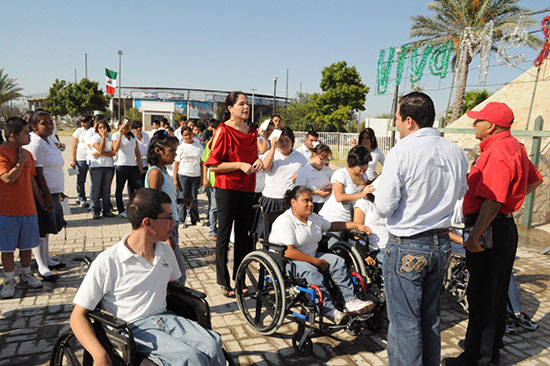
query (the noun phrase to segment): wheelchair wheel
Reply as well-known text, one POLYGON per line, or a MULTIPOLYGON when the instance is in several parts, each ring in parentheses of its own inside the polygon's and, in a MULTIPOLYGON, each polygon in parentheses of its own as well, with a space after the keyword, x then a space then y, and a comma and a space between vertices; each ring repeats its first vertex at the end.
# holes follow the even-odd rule
POLYGON ((50 360, 50 366, 59 366, 68 365, 73 366, 92 365, 92 359, 84 350, 82 346, 78 341, 72 331, 68 330, 61 335, 57 340, 53 348, 50 360))
POLYGON ((236 293, 236 297, 239 308, 245 319, 257 332, 263 335, 270 335, 274 333, 283 322, 286 312, 286 295, 284 278, 277 264, 266 252, 260 251, 254 251, 246 256, 239 267, 237 272, 235 285, 236 293))
POLYGON ((299 355, 304 356, 308 356, 312 354, 313 350, 313 343, 311 337, 308 337, 302 345, 300 347, 300 341, 303 336, 303 331, 298 330, 294 335, 292 338, 292 344, 294 349, 299 355))
POLYGON ((350 272, 355 272, 361 275, 366 278, 368 278, 368 274, 366 269, 364 260, 357 249, 348 243, 344 241, 338 241, 330 246, 330 249, 343 258, 345 259, 346 265, 350 272))

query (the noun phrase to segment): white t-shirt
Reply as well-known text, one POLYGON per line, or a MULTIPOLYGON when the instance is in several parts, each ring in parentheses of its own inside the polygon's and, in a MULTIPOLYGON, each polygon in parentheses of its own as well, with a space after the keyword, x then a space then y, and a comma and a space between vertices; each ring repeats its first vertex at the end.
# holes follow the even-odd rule
POLYGON ((144 168, 148 166, 147 159, 147 153, 148 147, 150 143, 150 138, 148 134, 146 133, 142 133, 142 140, 139 140, 136 135, 142 163, 142 167, 144 168))
POLYGON ((76 160, 79 161, 86 161, 88 157, 88 148, 86 142, 86 135, 87 129, 82 128, 84 127, 78 127, 74 132, 72 136, 74 138, 78 139, 78 141, 76 153, 76 160))
POLYGON ((201 175, 201 160, 204 149, 200 143, 194 142, 190 144, 186 143, 181 143, 178 147, 176 153, 175 161, 180 163, 177 174, 192 177, 196 177, 201 175))
MULTIPOLYGON (((331 177, 333 173, 331 169, 326 165, 319 171, 310 164, 308 164, 298 171, 298 175, 296 181, 296 185, 306 185, 315 190, 320 190, 330 184, 331 177)), ((325 198, 318 195, 313 195, 313 202, 318 203, 322 203, 327 201, 328 197, 325 198)))
MULTIPOLYGON (((137 141, 138 141, 135 135, 130 138, 124 135, 123 135, 121 139, 120 147, 116 154, 115 162, 115 166, 136 166, 137 164, 135 150, 137 141)), ((112 134, 112 138, 113 144, 117 140, 120 133, 118 131, 112 134)))
POLYGON ((322 217, 314 213, 308 217, 307 224, 302 222, 293 214, 291 209, 288 209, 274 221, 269 238, 269 242, 277 244, 293 245, 302 252, 314 257, 318 247, 318 244, 322 237, 322 234, 330 229, 331 223, 322 217))
POLYGON ((369 246, 370 250, 384 249, 389 239, 389 233, 386 226, 386 219, 380 216, 374 204, 365 198, 363 198, 356 201, 353 208, 358 208, 365 214, 364 225, 368 226, 372 231, 372 233, 368 235, 369 241, 369 246))
MULTIPOLYGON (((269 198, 282 199, 286 191, 293 188, 296 184, 292 182, 292 176, 297 173, 300 169, 308 163, 305 157, 294 149, 287 157, 276 149, 274 154, 273 163, 270 171, 266 172, 265 185, 262 195, 269 198)), ((262 160, 263 160, 268 153, 267 153, 262 156, 262 160)))
POLYGON ((43 175, 50 193, 60 193, 64 191, 64 173, 63 169, 64 163, 62 153, 50 139, 46 141, 32 131, 31 134, 31 140, 29 145, 23 147, 32 153, 35 162, 35 166, 43 168, 43 175))
POLYGON ((129 233, 117 244, 99 254, 92 263, 81 285, 78 290, 73 302, 89 310, 94 310, 100 301, 104 310, 125 321, 130 323, 146 317, 164 312, 166 308, 167 285, 169 281, 177 280, 181 275, 173 250, 166 242, 155 242, 154 260, 152 265, 142 256, 133 253, 125 246, 129 233))
MULTIPOLYGON (((95 133, 90 140, 89 143, 92 147, 91 152, 91 159, 89 162, 89 168, 104 167, 113 167, 114 163, 114 158, 110 156, 106 156, 102 155, 96 158, 93 157, 93 153, 98 151, 93 145, 96 143, 101 144, 102 137, 99 134, 95 133)), ((111 135, 107 135, 105 143, 104 152, 108 152, 112 151, 112 144, 111 135)))
MULTIPOLYGON (((352 214, 353 202, 337 202, 333 191, 329 198, 325 203, 319 213, 323 217, 331 222, 338 222, 342 221, 345 222, 352 221, 352 214)), ((340 183, 344 185, 344 193, 348 194, 360 193, 364 186, 359 186, 354 183, 346 168, 341 168, 333 173, 331 179, 331 183, 340 183)))
POLYGON ((84 137, 84 141, 86 145, 87 149, 87 159, 86 159, 88 163, 93 159, 92 152, 92 147, 93 143, 92 142, 93 138, 96 133, 95 128, 92 127, 85 131, 84 137))
POLYGON ((384 165, 385 159, 385 157, 383 153, 377 148, 372 152, 370 152, 370 153, 372 160, 368 163, 368 167, 366 173, 368 180, 372 180, 375 178, 375 174, 377 167, 379 161, 381 165, 384 165))
POLYGON ((159 129, 151 129, 153 130, 149 131, 149 135, 151 139, 154 135, 158 130, 159 129))
POLYGON ((307 148, 305 144, 303 144, 297 149, 295 149, 299 152, 309 161, 310 160, 312 155, 312 151, 311 151, 307 148))

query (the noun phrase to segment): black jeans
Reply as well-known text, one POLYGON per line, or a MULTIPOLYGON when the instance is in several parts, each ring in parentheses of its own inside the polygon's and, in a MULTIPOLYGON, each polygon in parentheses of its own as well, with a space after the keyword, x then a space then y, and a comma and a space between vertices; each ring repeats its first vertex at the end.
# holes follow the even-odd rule
POLYGON ((92 184, 92 191, 91 193, 93 210, 96 214, 103 210, 103 213, 109 212, 111 208, 110 197, 110 193, 111 185, 114 173, 114 167, 95 167, 90 169, 90 173, 92 184), (101 198, 102 202, 101 206, 99 202, 101 198))
POLYGON ((466 263, 470 275, 467 293, 469 308, 469 318, 466 336, 464 357, 472 363, 483 357, 488 357, 494 363, 499 363, 499 345, 505 332, 505 318, 509 283, 518 243, 518 233, 513 218, 496 219, 492 222, 493 238, 493 248, 477 253, 466 252, 466 263))
POLYGON ((123 199, 123 193, 124 187, 126 182, 128 182, 128 194, 130 198, 136 189, 141 188, 140 183, 140 179, 141 179, 138 167, 136 166, 115 166, 116 176, 116 189, 115 193, 117 208, 118 212, 121 213, 125 211, 123 199))
POLYGON ((76 161, 76 166, 78 170, 77 177, 77 188, 78 202, 81 203, 86 202, 85 186, 86 178, 88 171, 88 163, 85 161, 76 161))
POLYGON ((252 238, 250 233, 252 222, 252 207, 255 193, 216 188, 215 196, 217 204, 218 222, 218 234, 216 242, 216 271, 217 283, 227 289, 231 289, 229 274, 227 267, 228 257, 229 242, 232 226, 234 221, 235 238, 234 249, 233 279, 235 279, 237 270, 244 257, 253 250, 252 238))
MULTIPOLYGON (((178 179, 179 185, 183 194, 183 198, 193 201, 193 207, 189 211, 192 224, 196 224, 199 220, 198 203, 197 198, 200 185, 200 176, 196 177, 186 176, 178 174, 178 179)), ((181 223, 185 223, 188 211, 188 204, 178 204, 177 207, 178 211, 178 215, 181 223)))

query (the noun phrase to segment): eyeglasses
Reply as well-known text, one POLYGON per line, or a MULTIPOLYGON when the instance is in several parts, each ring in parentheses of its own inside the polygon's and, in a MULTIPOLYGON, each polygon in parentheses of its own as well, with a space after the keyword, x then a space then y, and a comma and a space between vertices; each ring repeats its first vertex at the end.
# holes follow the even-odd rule
POLYGON ((173 214, 168 215, 170 216, 164 217, 159 217, 161 216, 154 218, 151 219, 156 219, 165 220, 174 221, 174 219, 173 214))

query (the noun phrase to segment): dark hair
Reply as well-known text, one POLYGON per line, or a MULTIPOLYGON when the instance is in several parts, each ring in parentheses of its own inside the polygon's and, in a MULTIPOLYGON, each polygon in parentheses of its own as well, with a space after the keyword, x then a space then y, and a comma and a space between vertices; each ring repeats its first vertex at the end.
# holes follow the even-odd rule
POLYGON ((153 136, 150 142, 147 152, 147 161, 150 166, 158 165, 160 159, 159 155, 156 153, 155 148, 157 147, 161 149, 168 147, 173 144, 179 145, 178 139, 174 136, 170 136, 166 130, 158 130, 153 136))
POLYGON ((187 118, 184 114, 180 119, 180 121, 187 121, 187 118))
POLYGON ((156 124, 160 126, 160 121, 155 119, 156 120, 152 120, 151 124, 153 125, 156 124))
POLYGON ((136 120, 135 119, 132 123, 132 129, 142 128, 143 126, 143 125, 142 121, 136 120))
POLYGON ((96 123, 100 122, 98 121, 106 120, 106 117, 104 115, 100 114, 96 115, 95 114, 94 121, 96 123))
POLYGON ((210 119, 208 123, 209 128, 211 126, 215 128, 216 126, 217 128, 218 121, 215 119, 210 119))
POLYGON ((169 126, 168 120, 166 118, 162 118, 160 122, 161 125, 169 126))
POLYGON ((45 116, 50 117, 50 115, 48 112, 41 110, 33 113, 29 121, 30 126, 34 129, 37 125, 40 120, 45 116))
POLYGON ((284 201, 284 208, 287 209, 291 207, 291 201, 292 199, 297 200, 301 194, 305 192, 309 192, 311 193, 313 192, 311 188, 309 186, 305 185, 298 185, 291 189, 286 191, 283 199, 284 201))
POLYGON ((271 116, 271 120, 276 117, 279 117, 282 121, 282 117, 280 115, 276 114, 275 114, 271 116))
POLYGON ((220 120, 224 122, 230 119, 230 113, 228 108, 229 106, 233 107, 236 103, 240 95, 247 97, 246 94, 240 91, 231 91, 227 96, 225 100, 225 104, 223 112, 220 120))
POLYGON ((370 142, 372 148, 375 149, 379 146, 378 145, 374 130, 372 128, 368 127, 362 130, 359 135, 358 140, 358 144, 361 145, 361 141, 364 139, 368 139, 370 142))
POLYGON ((329 146, 325 144, 321 143, 319 143, 313 148, 312 153, 314 153, 319 156, 324 153, 328 154, 332 154, 332 152, 329 146))
POLYGON ((282 127, 281 130, 282 131, 280 136, 286 136, 290 138, 292 142, 292 146, 293 144, 294 146, 295 138, 294 134, 291 128, 284 126, 286 127, 282 127))
POLYGON ((136 230, 140 228, 144 218, 156 218, 163 212, 162 207, 163 204, 171 204, 171 200, 167 193, 160 190, 149 188, 140 188, 131 197, 130 202, 126 208, 127 219, 131 224, 133 230, 136 230))
POLYGON ((308 133, 307 131, 306 138, 308 135, 316 138, 320 137, 319 136, 318 133, 315 131, 309 131, 308 133))
POLYGON ((435 108, 432 99, 427 94, 419 92, 411 92, 400 99, 398 110, 402 120, 404 120, 408 117, 410 117, 415 121, 419 128, 432 127, 435 119, 435 108))
POLYGON ((106 126, 107 131, 110 132, 111 132, 111 129, 109 125, 105 119, 100 119, 99 121, 98 119, 95 129, 96 133, 100 134, 99 133, 99 126, 102 125, 106 126))
POLYGON ((92 124, 93 118, 92 116, 88 115, 83 115, 85 116, 81 116, 78 121, 78 124, 82 124, 82 123, 86 124, 87 128, 90 128, 92 124))
POLYGON ((7 141, 11 135, 12 134, 16 135, 20 133, 23 129, 24 126, 28 124, 29 123, 22 118, 18 117, 11 117, 6 121, 5 132, 5 136, 7 141))
POLYGON ((165 130, 170 132, 174 132, 174 130, 171 126, 167 126, 166 125, 165 130))
POLYGON ((369 151, 364 147, 360 145, 357 145, 350 150, 347 157, 347 165, 351 168, 356 166, 365 165, 369 163, 372 159, 369 151))
MULTIPOLYGON (((119 128, 122 124, 126 123, 128 126, 130 123, 130 122, 129 118, 122 116, 119 121, 118 126, 119 128)), ((127 136, 128 140, 136 136, 129 130, 125 136, 127 136)))

